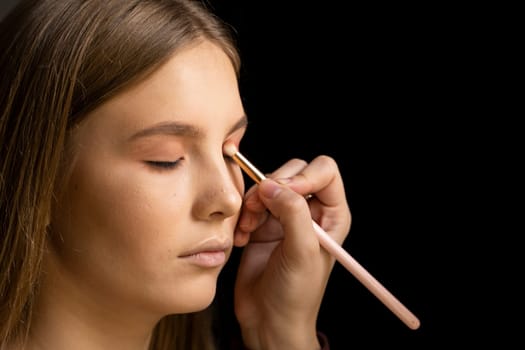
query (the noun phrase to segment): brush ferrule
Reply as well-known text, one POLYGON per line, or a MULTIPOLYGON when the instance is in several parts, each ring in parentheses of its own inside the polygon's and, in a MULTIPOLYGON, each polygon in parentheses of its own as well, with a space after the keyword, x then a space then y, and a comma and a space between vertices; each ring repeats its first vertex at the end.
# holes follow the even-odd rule
POLYGON ((266 178, 264 174, 261 172, 251 163, 240 153, 236 152, 232 157, 247 174, 257 183, 259 183, 266 178))

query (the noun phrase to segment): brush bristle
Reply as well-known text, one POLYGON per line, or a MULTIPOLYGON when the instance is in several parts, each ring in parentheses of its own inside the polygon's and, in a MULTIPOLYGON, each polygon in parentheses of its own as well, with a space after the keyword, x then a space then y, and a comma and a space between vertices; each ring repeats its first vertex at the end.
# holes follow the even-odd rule
POLYGON ((237 149, 235 145, 231 142, 228 142, 224 144, 223 148, 223 152, 227 155, 231 157, 232 157, 237 153, 237 149))

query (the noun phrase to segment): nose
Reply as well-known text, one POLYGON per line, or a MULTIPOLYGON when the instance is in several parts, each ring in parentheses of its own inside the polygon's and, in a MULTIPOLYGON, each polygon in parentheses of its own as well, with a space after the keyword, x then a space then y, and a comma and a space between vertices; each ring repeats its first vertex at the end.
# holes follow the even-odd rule
POLYGON ((195 216, 202 220, 223 220, 239 213, 242 202, 243 182, 241 171, 235 171, 233 165, 227 162, 221 154, 221 159, 200 170, 196 181, 199 189, 193 210, 195 216))

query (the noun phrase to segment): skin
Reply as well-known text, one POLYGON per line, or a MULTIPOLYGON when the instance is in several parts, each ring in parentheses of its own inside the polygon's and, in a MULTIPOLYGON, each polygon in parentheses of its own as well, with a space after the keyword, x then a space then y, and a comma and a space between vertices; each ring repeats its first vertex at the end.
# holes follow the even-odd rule
POLYGON ((316 319, 334 259, 321 248, 311 224, 312 217, 340 244, 350 229, 350 214, 337 164, 330 157, 320 156, 308 163, 298 159, 290 160, 245 194, 241 170, 222 150, 229 142, 238 147, 245 132, 246 121, 234 71, 226 55, 210 42, 202 42, 179 52, 147 79, 113 98, 89 114, 72 133, 69 142, 71 170, 57 197, 51 227, 50 243, 45 258, 45 273, 39 295, 28 349, 146 349, 154 326, 166 314, 197 311, 209 306, 215 295, 217 279, 234 246, 244 247, 235 288, 235 310, 246 346, 251 349, 318 349, 316 319), (309 192, 315 197, 307 202, 303 196, 309 192), (173 128, 174 123, 185 128, 173 128))
POLYGON ((218 275, 232 249, 233 233, 238 217, 244 189, 241 172, 231 159, 224 156, 222 148, 225 140, 239 144, 245 129, 245 119, 234 71, 226 55, 211 43, 203 43, 180 52, 145 81, 114 98, 94 111, 74 130, 70 144, 73 155, 71 176, 58 199, 52 226, 54 240, 46 259, 46 277, 38 304, 39 308, 34 330, 34 339, 47 349, 79 348, 78 339, 86 339, 85 348, 131 349, 145 348, 154 325, 163 315, 201 310, 210 304, 214 296, 218 275), (223 250, 224 258, 218 257, 211 267, 200 266, 208 260, 185 256, 195 250, 223 250), (192 127, 184 132, 166 126, 174 123, 192 127), (48 336, 55 333, 61 337, 48 336))
POLYGON ((243 238, 251 242, 245 246, 236 283, 235 309, 249 349, 318 349, 319 345, 315 336, 317 317, 328 278, 335 261, 320 245, 311 223, 312 217, 340 245, 349 232, 351 221, 350 212, 346 202, 341 178, 333 159, 326 156, 318 156, 308 164, 302 160, 292 159, 247 192, 236 234, 237 243, 242 244, 243 238), (306 194, 315 194, 308 202, 304 198, 306 194))

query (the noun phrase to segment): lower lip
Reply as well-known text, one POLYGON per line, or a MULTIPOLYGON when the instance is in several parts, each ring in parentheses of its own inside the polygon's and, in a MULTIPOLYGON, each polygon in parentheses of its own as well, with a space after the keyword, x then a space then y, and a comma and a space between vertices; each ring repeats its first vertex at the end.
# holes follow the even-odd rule
POLYGON ((202 267, 210 268, 219 266, 223 265, 226 261, 226 255, 224 251, 205 251, 207 252, 202 252, 183 257, 186 260, 192 264, 202 267))

